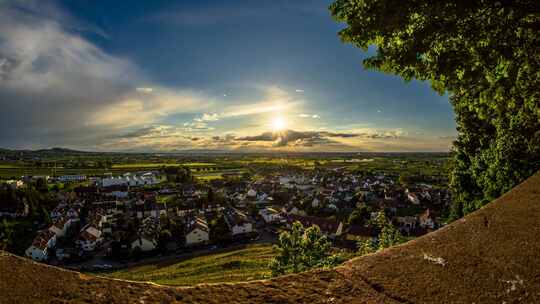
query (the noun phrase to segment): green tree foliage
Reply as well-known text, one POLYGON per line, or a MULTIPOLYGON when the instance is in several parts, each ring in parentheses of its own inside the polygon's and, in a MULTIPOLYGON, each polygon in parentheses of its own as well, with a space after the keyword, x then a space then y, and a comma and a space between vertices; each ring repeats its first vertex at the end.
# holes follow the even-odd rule
POLYGON ((228 244, 231 240, 231 233, 223 215, 220 216, 210 221, 209 225, 210 233, 209 237, 212 242, 220 244, 228 244))
POLYGON ((380 230, 377 241, 371 239, 365 240, 360 240, 358 243, 358 251, 360 255, 362 255, 378 251, 404 242, 404 238, 399 231, 392 224, 386 217, 384 211, 379 211, 374 221, 374 225, 380 230))
POLYGON ((172 236, 172 232, 166 229, 161 229, 163 230, 160 230, 157 240, 157 246, 156 246, 158 251, 164 253, 167 251, 167 245, 170 240, 171 242, 172 236))
POLYGON ((290 233, 287 231, 280 234, 278 245, 278 255, 270 262, 270 267, 273 276, 289 273, 295 273, 318 267, 329 267, 334 266, 342 262, 341 256, 330 254, 331 245, 325 236, 322 236, 318 226, 312 226, 306 229, 300 222, 293 223, 290 233))
POLYGON ((432 87, 441 94, 448 93, 456 115, 458 137, 454 143, 453 156, 454 163, 450 181, 455 203, 452 216, 456 217, 474 210, 505 192, 540 169, 540 2, 533 0, 434 1, 420 0, 401 1, 395 0, 337 0, 329 7, 333 16, 348 25, 339 34, 342 40, 365 50, 372 46, 376 46, 376 54, 364 60, 364 67, 402 76, 406 81, 413 79, 431 82, 432 87))
POLYGON ((364 225, 364 224, 368 219, 370 215, 370 208, 369 208, 364 204, 360 206, 360 208, 355 209, 349 216, 348 221, 347 221, 349 225, 364 225))
POLYGON ((403 185, 409 185, 407 184, 411 183, 411 176, 407 173, 401 173, 399 177, 399 183, 403 185))
POLYGON ((194 179, 191 171, 190 168, 186 167, 163 167, 162 170, 166 175, 167 177, 167 181, 171 182, 180 183, 188 183, 193 182, 194 179))

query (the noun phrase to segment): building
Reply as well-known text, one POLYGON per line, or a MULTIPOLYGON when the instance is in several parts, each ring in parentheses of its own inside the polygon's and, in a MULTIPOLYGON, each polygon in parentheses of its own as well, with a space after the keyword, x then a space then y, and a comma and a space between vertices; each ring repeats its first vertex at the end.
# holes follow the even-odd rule
POLYGON ((186 222, 186 245, 190 246, 206 244, 209 240, 209 229, 208 224, 206 220, 200 217, 194 217, 186 222))
POLYGON ((422 228, 429 229, 434 229, 436 226, 436 224, 433 218, 433 215, 430 209, 428 209, 420 215, 418 219, 419 220, 419 224, 422 228))
POLYGON ((87 179, 86 175, 65 175, 58 177, 58 181, 63 182, 76 182, 83 181, 87 179))
POLYGON ((102 179, 101 184, 102 182, 102 187, 121 186, 126 186, 135 187, 158 184, 159 180, 152 174, 147 173, 140 175, 132 175, 127 173, 123 176, 118 176, 114 177, 114 176, 107 177, 102 179))
POLYGON ((246 214, 234 208, 229 208, 224 213, 225 220, 230 230, 233 237, 235 236, 248 234, 253 232, 253 224, 248 218, 246 214))
POLYGON ((343 223, 340 221, 323 218, 316 217, 312 216, 302 216, 291 214, 289 214, 286 219, 288 227, 292 227, 292 224, 297 221, 301 223, 305 228, 315 225, 319 227, 322 233, 330 238, 334 238, 342 235, 343 231, 343 223))
POLYGON ((282 222, 284 219, 276 209, 267 207, 263 209, 259 210, 259 214, 263 219, 266 223, 271 223, 282 222))
POLYGON ((101 243, 103 239, 101 231, 95 227, 88 224, 81 232, 78 239, 76 243, 80 246, 82 250, 87 251, 94 251, 101 243))
POLYGON ((156 241, 152 237, 145 235, 141 235, 135 240, 131 243, 131 249, 133 250, 137 248, 142 251, 145 252, 154 250, 156 247, 156 241))
POLYGON ((35 238, 32 243, 30 247, 26 249, 25 254, 27 257, 31 258, 36 261, 44 261, 48 259, 48 251, 53 248, 56 244, 56 237, 55 233, 49 230, 45 230, 40 232, 35 238))

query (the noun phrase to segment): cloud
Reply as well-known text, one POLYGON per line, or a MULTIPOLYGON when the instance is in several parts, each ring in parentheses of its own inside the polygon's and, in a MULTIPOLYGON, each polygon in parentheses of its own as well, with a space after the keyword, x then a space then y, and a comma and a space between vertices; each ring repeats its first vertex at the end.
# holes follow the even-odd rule
POLYGON ((208 125, 207 123, 203 122, 187 122, 183 124, 184 128, 183 130, 187 132, 200 131, 209 131, 214 130, 214 128, 209 126, 208 125))
POLYGON ((138 92, 147 93, 151 93, 153 92, 153 88, 149 87, 137 87, 136 90, 138 92))
POLYGON ((296 89, 295 92, 300 93, 304 93, 304 90, 302 89, 296 89))
POLYGON ((304 113, 297 115, 302 118, 307 118, 320 119, 320 115, 316 114, 309 114, 304 113))
POLYGON ((194 121, 199 122, 215 121, 219 120, 219 115, 216 113, 211 114, 205 113, 200 117, 196 118, 195 117, 194 121))
POLYGON ((80 35, 80 31, 100 31, 95 28, 76 22, 74 18, 48 2, 36 1, 8 1, 0 5, 0 87, 0 145, 8 147, 35 147, 57 145, 95 149, 104 139, 125 132, 124 128, 142 126, 156 123, 170 115, 178 113, 201 112, 208 104, 208 99, 188 90, 172 90, 165 88, 139 87, 139 83, 151 83, 138 67, 126 59, 108 54, 80 35))
POLYGON ((273 142, 275 147, 284 147, 289 145, 302 146, 311 146, 317 144, 321 145, 322 144, 337 143, 330 138, 348 138, 357 137, 357 134, 341 133, 336 133, 324 131, 301 131, 287 130, 282 132, 267 132, 254 136, 248 136, 236 138, 239 141, 258 141, 273 142))

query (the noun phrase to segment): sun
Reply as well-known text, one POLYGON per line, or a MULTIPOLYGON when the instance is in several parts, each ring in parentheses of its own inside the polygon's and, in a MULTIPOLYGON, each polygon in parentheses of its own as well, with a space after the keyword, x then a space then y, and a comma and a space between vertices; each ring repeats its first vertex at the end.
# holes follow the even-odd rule
POLYGON ((278 116, 274 118, 271 123, 271 128, 272 126, 273 131, 283 131, 286 127, 286 122, 284 118, 280 116, 278 116))

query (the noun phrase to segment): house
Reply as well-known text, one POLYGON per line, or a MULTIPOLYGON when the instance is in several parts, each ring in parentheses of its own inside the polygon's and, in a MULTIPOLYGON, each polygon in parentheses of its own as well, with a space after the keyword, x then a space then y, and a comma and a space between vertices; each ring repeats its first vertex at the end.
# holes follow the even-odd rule
POLYGON ((309 227, 315 225, 319 227, 322 233, 330 238, 334 238, 342 235, 343 231, 343 223, 340 221, 330 219, 322 218, 311 216, 301 216, 297 215, 289 214, 286 219, 288 227, 292 227, 292 224, 297 221, 301 223, 305 227, 309 227))
POLYGON ((371 239, 375 237, 376 237, 376 232, 372 227, 368 227, 360 225, 350 225, 346 230, 344 234, 346 240, 364 240, 371 239))
POLYGON ((156 247, 156 241, 152 237, 145 235, 141 235, 131 243, 131 249, 133 250, 138 247, 141 251, 145 252, 154 250, 156 247))
POLYGON ((72 220, 71 220, 66 217, 62 217, 55 221, 54 224, 49 227, 49 231, 54 232, 57 237, 61 237, 65 235, 70 226, 72 222, 72 220))
POLYGON ((418 219, 419 220, 419 224, 422 228, 429 229, 434 229, 436 226, 436 224, 434 220, 433 215, 430 209, 428 209, 420 215, 418 219))
POLYGON ((414 232, 416 230, 418 221, 417 220, 416 216, 396 216, 398 217, 394 217, 394 221, 398 224, 396 226, 399 228, 400 232, 406 234, 410 234, 414 232))
POLYGON ((43 261, 48 259, 48 250, 53 248, 56 244, 56 235, 52 231, 46 230, 39 233, 32 242, 31 246, 26 249, 25 254, 27 257, 31 258, 36 261, 43 261))
POLYGON ((253 232, 253 224, 248 218, 246 214, 236 209, 231 208, 227 210, 226 209, 225 214, 225 220, 231 232, 232 236, 244 235, 253 232))
POLYGON ((419 205, 420 203, 420 201, 418 197, 415 193, 409 192, 408 194, 407 192, 407 197, 410 202, 416 205, 419 205))
POLYGON ((90 225, 83 228, 79 236, 79 239, 75 242, 85 251, 92 251, 96 249, 101 243, 103 239, 101 231, 95 227, 90 225))
POLYGON ((267 207, 260 210, 259 209, 259 214, 267 224, 270 223, 281 222, 283 219, 279 212, 275 209, 273 208, 267 207))
POLYGON ((12 189, 16 189, 24 187, 25 184, 24 181, 20 180, 10 180, 6 181, 6 184, 12 188, 12 189))
POLYGON ((377 233, 372 227, 368 227, 360 225, 350 225, 345 231, 339 241, 339 246, 354 249, 357 247, 357 242, 361 240, 363 241, 376 238, 377 233))
POLYGON ((209 241, 209 228, 206 219, 197 216, 187 221, 186 225, 186 245, 191 246, 205 244, 209 241))
POLYGON ((255 189, 251 189, 247 192, 247 196, 251 198, 253 198, 257 196, 257 191, 253 190, 255 189))
POLYGON ((75 219, 79 217, 79 214, 77 210, 73 208, 70 208, 67 212, 66 214, 69 219, 75 219))

